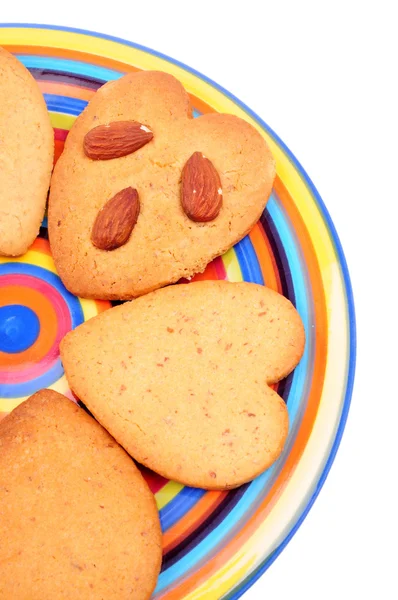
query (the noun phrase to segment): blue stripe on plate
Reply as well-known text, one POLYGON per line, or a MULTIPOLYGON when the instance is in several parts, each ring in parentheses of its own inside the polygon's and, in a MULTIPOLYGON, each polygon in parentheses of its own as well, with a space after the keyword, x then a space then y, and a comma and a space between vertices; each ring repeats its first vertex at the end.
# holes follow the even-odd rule
POLYGON ((61 96, 45 93, 44 96, 48 110, 52 112, 59 112, 77 116, 84 110, 88 103, 87 101, 69 97, 65 96, 61 96))
POLYGON ((76 74, 100 80, 104 82, 120 78, 123 74, 121 72, 80 61, 44 56, 17 54, 18 59, 29 69, 43 69, 43 71, 49 71, 53 70, 59 72, 76 74))

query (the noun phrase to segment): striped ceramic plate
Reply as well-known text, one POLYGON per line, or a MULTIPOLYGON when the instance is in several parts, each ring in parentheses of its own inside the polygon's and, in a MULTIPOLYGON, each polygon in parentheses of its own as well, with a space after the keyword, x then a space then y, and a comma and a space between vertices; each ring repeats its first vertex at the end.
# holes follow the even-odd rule
MULTIPOLYGON (((247 237, 223 256, 210 264, 201 278, 256 282, 273 288, 290 298, 300 313, 306 327, 307 341, 304 357, 292 375, 278 385, 289 409, 291 426, 288 441, 281 460, 252 483, 230 492, 209 492, 188 488, 146 472, 145 476, 156 495, 164 533, 164 563, 154 598, 159 599, 237 599, 268 567, 290 539, 310 508, 329 470, 341 438, 349 406, 355 363, 355 328, 353 303, 347 267, 335 229, 325 208, 312 183, 297 161, 273 131, 250 110, 230 94, 208 79, 182 64, 158 53, 125 41, 84 31, 44 26, 0 26, 0 44, 18 56, 34 75, 45 97, 54 128, 57 159, 71 125, 99 86, 128 72, 143 69, 165 70, 179 78, 191 96, 196 115, 216 111, 236 114, 252 123, 267 140, 277 161, 277 176, 271 198, 261 218, 247 237)), ((6 413, 37 389, 46 386, 69 395, 58 353, 58 342, 66 331, 108 307, 110 303, 82 300, 74 297, 65 290, 54 269, 44 221, 40 236, 26 255, 16 260, 0 258, 0 412, 6 413), (4 326, 10 311, 14 311, 14 327, 12 339, 6 336, 4 326)))

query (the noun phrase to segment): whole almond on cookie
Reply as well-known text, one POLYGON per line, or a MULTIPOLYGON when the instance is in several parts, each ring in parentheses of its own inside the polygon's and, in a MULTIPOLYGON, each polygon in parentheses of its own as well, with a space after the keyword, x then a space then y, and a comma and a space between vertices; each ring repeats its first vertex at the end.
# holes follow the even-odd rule
POLYGON ((140 204, 137 190, 131 187, 122 190, 109 200, 99 212, 93 226, 92 235, 91 239, 94 245, 98 248, 104 250, 113 250, 122 246, 127 242, 136 223, 140 212, 140 204))
POLYGON ((186 163, 182 171, 181 202, 184 211, 191 220, 198 222, 207 222, 216 218, 220 211, 222 203, 222 191, 220 177, 212 162, 200 152, 194 152, 186 163))
POLYGON ((84 153, 90 158, 94 160, 106 160, 123 157, 134 152, 142 147, 152 140, 153 134, 149 128, 136 121, 115 121, 105 125, 100 125, 94 128, 87 133, 84 139, 84 153))

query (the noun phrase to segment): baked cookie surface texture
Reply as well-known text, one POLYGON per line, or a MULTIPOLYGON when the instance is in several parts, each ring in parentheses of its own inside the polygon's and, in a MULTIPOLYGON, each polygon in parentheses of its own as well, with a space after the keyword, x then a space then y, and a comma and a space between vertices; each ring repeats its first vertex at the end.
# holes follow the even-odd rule
POLYGON ((0 422, 0 600, 103 600, 144 600, 149 598, 155 586, 161 563, 161 532, 154 498, 132 460, 107 432, 79 406, 54 391, 42 390, 20 405, 0 422))
POLYGON ((189 97, 179 81, 164 72, 144 71, 127 75, 100 88, 73 126, 66 141, 64 151, 55 168, 51 188, 49 208, 49 232, 52 251, 57 269, 66 287, 75 295, 101 299, 130 299, 203 271, 209 262, 226 251, 247 234, 259 218, 270 195, 275 174, 274 160, 264 138, 248 123, 234 116, 214 113, 192 118, 189 97))
POLYGON ((280 456, 288 431, 288 413, 285 403, 270 386, 286 376, 299 363, 304 347, 304 329, 297 311, 287 299, 268 288, 256 284, 207 281, 167 287, 109 310, 83 324, 66 336, 61 344, 61 356, 70 387, 99 421, 137 461, 163 476, 191 486, 212 489, 230 489, 251 480, 270 466, 280 456))
POLYGON ((0 255, 17 256, 24 254, 38 234, 44 214, 53 163, 54 147, 54 135, 44 98, 34 78, 18 59, 0 47, 0 255))

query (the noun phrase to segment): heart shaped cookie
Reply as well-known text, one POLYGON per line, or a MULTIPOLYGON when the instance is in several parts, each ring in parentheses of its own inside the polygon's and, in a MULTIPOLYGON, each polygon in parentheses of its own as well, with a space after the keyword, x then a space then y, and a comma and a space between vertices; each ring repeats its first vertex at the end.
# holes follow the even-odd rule
POLYGON ((44 98, 34 78, 20 61, 0 46, 0 255, 15 256, 24 254, 38 234, 44 214, 53 163, 54 145, 54 135, 44 98))
POLYGON ((248 233, 261 214, 270 194, 275 174, 274 160, 264 139, 250 124, 232 115, 209 114, 193 119, 188 94, 175 78, 163 72, 146 71, 127 75, 102 87, 76 121, 67 138, 64 151, 56 166, 52 181, 49 208, 49 234, 55 265, 66 287, 77 296, 110 299, 129 299, 202 271, 211 260, 224 252, 248 233))
POLYGON ((223 281, 204 281, 164 288, 104 312, 67 334, 61 344, 61 355, 69 385, 100 422, 136 460, 167 478, 192 486, 213 489, 229 489, 251 480, 271 465, 280 456, 288 431, 288 415, 285 403, 269 385, 286 376, 299 363, 304 347, 304 329, 297 311, 287 299, 266 287, 248 283, 230 283, 223 281))

